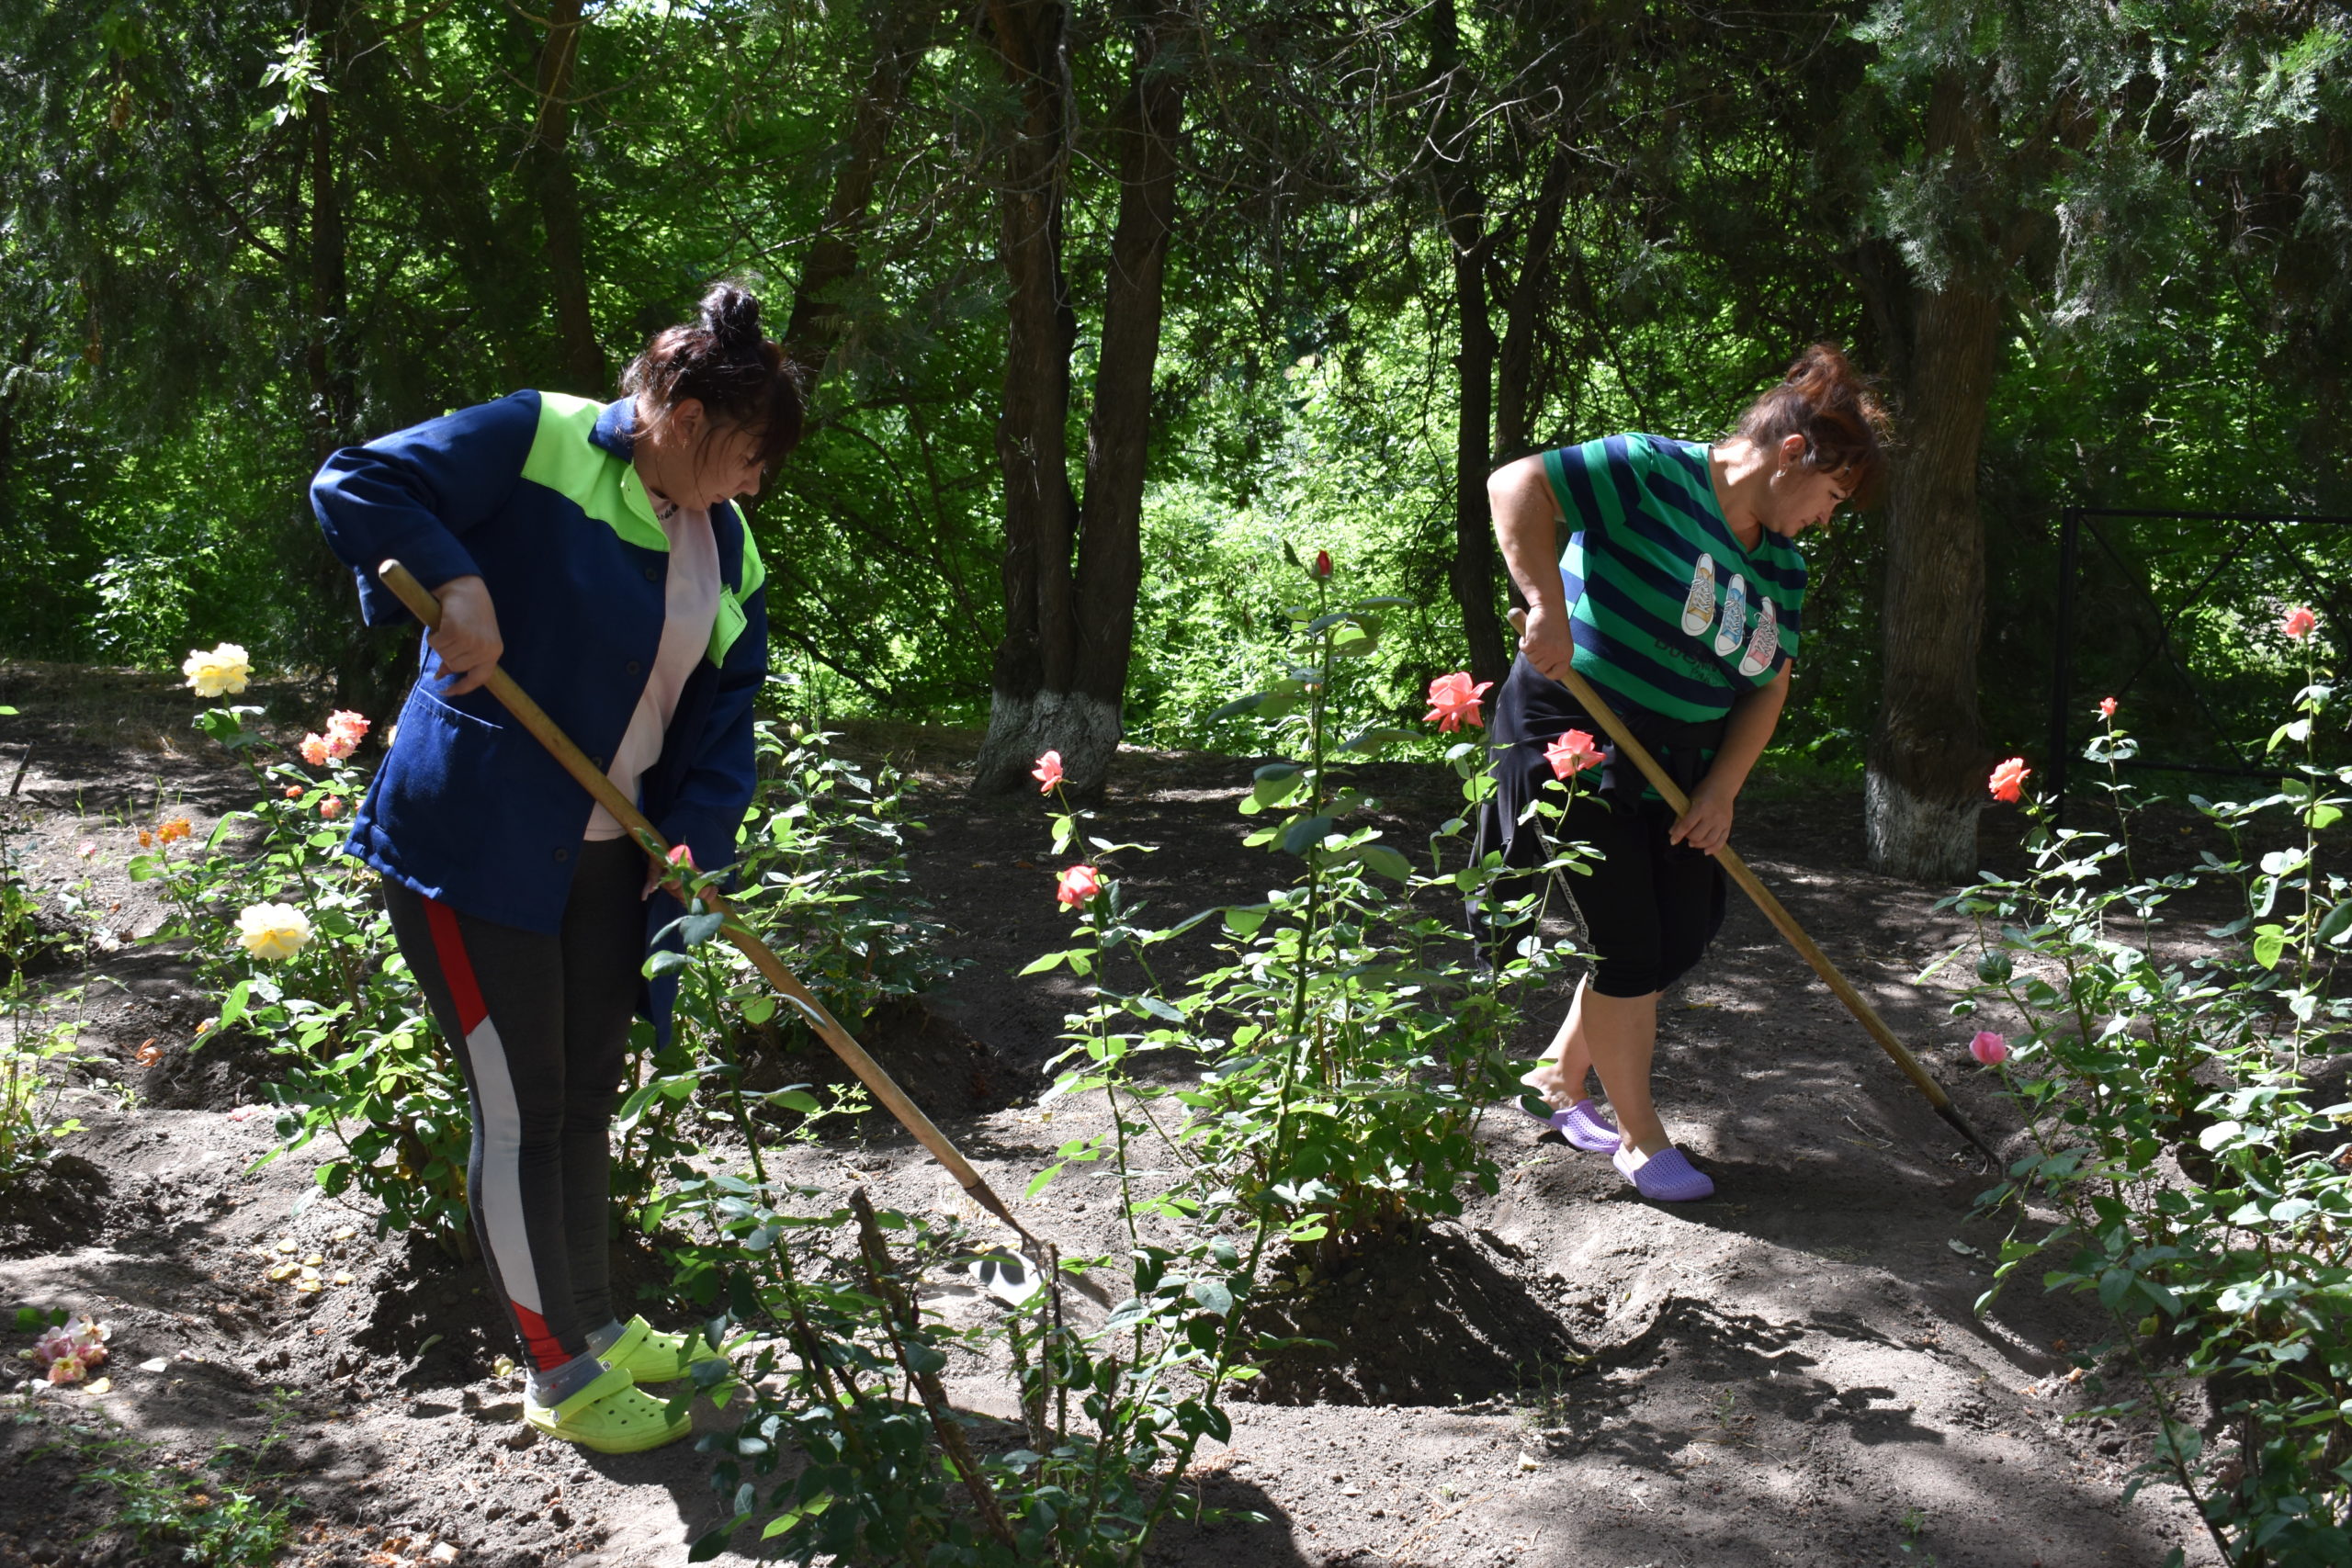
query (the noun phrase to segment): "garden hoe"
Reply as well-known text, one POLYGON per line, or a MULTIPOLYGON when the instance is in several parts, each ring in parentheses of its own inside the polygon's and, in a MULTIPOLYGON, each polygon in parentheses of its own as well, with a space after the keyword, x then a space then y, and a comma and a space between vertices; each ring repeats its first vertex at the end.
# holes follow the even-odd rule
MULTIPOLYGON (((1714 853, 1718 863, 1808 964, 1944 1120, 1996 1168, 2001 1164, 1996 1154, 1963 1119, 1944 1090, 1740 857, 1726 844, 1714 853)), ((1630 758, 1677 815, 1688 811, 1689 799, 1581 674, 1572 668, 1565 671, 1565 683, 1586 711, 1604 728, 1623 756, 1630 758)), ((1524 610, 1510 609, 1510 621, 1523 638, 1527 623, 1524 610)))
MULTIPOLYGON (((1040 1270, 1050 1272, 1055 1268, 1047 1249, 1015 1218, 1008 1205, 891 1077, 779 960, 764 942, 740 921, 716 888, 707 888, 692 896, 726 919, 721 931, 777 992, 799 1009, 814 1030, 892 1115, 948 1171, 973 1201, 1011 1226, 1023 1238, 1023 1249, 1040 1270)), ((618 820, 668 876, 663 886, 685 902, 689 895, 667 859, 671 848, 653 826, 503 669, 493 665, 483 684, 593 797, 618 820)), ((379 579, 429 629, 439 627, 440 603, 395 559, 379 565, 379 579)), ((1071 1281, 1084 1293, 1101 1300, 1101 1290, 1080 1276, 1071 1281)))

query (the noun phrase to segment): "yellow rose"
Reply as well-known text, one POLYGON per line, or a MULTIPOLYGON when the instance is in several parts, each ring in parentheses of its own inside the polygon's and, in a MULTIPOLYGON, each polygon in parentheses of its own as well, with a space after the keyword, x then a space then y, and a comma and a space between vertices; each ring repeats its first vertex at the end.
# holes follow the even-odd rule
POLYGON ((240 942, 255 957, 277 962, 294 956, 311 939, 313 933, 311 921, 299 908, 285 903, 266 903, 247 908, 241 913, 238 922, 240 942))
POLYGON ((251 676, 251 666, 246 651, 239 645, 224 642, 210 650, 192 650, 182 666, 188 685, 200 696, 210 698, 244 692, 251 676))

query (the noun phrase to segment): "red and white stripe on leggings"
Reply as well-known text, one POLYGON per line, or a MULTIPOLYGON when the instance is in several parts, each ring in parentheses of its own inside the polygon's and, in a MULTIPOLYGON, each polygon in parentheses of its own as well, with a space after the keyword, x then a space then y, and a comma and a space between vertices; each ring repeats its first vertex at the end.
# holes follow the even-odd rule
POLYGON ((555 1368, 569 1359, 547 1326, 531 1253, 519 1184, 521 1121, 505 1054, 494 1022, 489 1016, 453 910, 436 899, 424 900, 436 956, 455 1006, 481 1118, 481 1190, 475 1195, 487 1246, 506 1291, 532 1360, 541 1370, 555 1368))

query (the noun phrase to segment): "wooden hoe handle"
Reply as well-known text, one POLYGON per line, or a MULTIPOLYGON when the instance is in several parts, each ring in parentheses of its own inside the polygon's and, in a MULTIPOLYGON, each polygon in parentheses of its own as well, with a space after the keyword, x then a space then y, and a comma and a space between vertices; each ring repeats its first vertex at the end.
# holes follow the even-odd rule
MULTIPOLYGON (((989 1185, 892 1078, 780 961, 759 937, 745 927, 716 888, 706 888, 695 897, 726 918, 722 932, 745 955, 771 986, 798 1008, 815 1031, 892 1115, 951 1175, 976 1202, 1008 1224, 1042 1259, 1042 1248, 989 1185)), ((665 875, 662 886, 684 903, 691 896, 668 859, 670 848, 658 830, 503 669, 493 665, 483 684, 593 797, 620 822, 665 875)), ((441 609, 437 599, 396 560, 387 558, 378 568, 380 580, 426 627, 438 629, 441 609)))
MULTIPOLYGON (((1749 867, 1726 843, 1714 853, 1717 861, 1949 1124, 1997 1167, 1999 1157, 1957 1111, 1947 1093, 1749 867)), ((1689 810, 1688 797, 1589 682, 1571 666, 1565 673, 1564 684, 1679 816, 1689 810)), ((1512 626, 1524 637, 1526 613, 1515 607, 1509 612, 1512 626)))

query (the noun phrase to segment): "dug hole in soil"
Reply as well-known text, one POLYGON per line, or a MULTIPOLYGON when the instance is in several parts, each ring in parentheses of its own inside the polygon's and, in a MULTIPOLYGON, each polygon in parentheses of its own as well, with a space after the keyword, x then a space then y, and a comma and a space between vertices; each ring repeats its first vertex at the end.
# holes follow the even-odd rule
MULTIPOLYGON (((1657 1086, 1670 1128, 1719 1185, 1713 1201, 1668 1208, 1639 1201, 1600 1156, 1579 1154, 1507 1105, 1484 1122, 1503 1186, 1432 1232, 1374 1246, 1271 1304, 1277 1320, 1337 1349, 1280 1360, 1199 1470, 1206 1501, 1269 1522, 1169 1529, 1152 1561, 1182 1564, 1555 1565, 1571 1568, 1936 1563, 1989 1568, 2216 1561, 2186 1503, 2161 1488, 2120 1500, 2147 1434, 2103 1422, 2066 1425, 2100 1386, 2068 1349, 2104 1336, 2095 1309, 2020 1280, 1979 1317, 2002 1230, 1968 1215, 1990 1178, 1753 909, 1736 897, 1723 937, 1664 1007, 1657 1086)), ((318 1197, 303 1156, 252 1167, 273 1145, 266 1056, 190 1044, 212 1008, 184 953, 141 943, 163 913, 122 872, 140 823, 168 806, 204 831, 248 794, 245 776, 187 729, 187 697, 152 678, 12 666, 0 697, 24 710, 0 735, 0 789, 30 748, 0 827, 36 890, 77 887, 119 949, 47 982, 85 985, 81 1037, 105 1064, 67 1100, 85 1125, 42 1176, 0 1202, 0 1305, 72 1308, 112 1325, 106 1393, 23 1382, 0 1399, 0 1565, 134 1562, 103 1488, 71 1490, 97 1436, 141 1440, 145 1464, 201 1463, 225 1442, 268 1447, 257 1473, 297 1502, 290 1564, 673 1564, 721 1511, 693 1445, 613 1459, 528 1438, 515 1382, 491 1374, 510 1346, 479 1266, 374 1233, 372 1212, 318 1197), (274 1260, 318 1256, 334 1284, 309 1295, 266 1278, 274 1260)), ((916 777, 909 864, 962 967, 936 993, 875 1021, 865 1042, 1001 1191, 1017 1194, 1063 1142, 1104 1123, 1099 1100, 1034 1105, 1077 983, 1018 969, 1066 940, 1039 803, 962 796, 976 733, 857 728, 851 750, 892 757, 916 777)), ((1764 784, 1744 799, 1736 839, 1753 864, 1996 1143, 2018 1137, 2016 1117, 1965 1063, 1945 991, 1914 978, 1959 935, 1925 890, 1863 871, 1859 798, 1815 790, 1781 799, 1764 784)), ((1168 921, 1212 904, 1255 901, 1286 872, 1242 841, 1247 760, 1126 750, 1099 817, 1114 837, 1170 847, 1127 863, 1126 881, 1168 921)), ((888 1122, 865 1116, 847 1136, 784 1145, 769 1157, 775 1175, 903 1209, 973 1212, 949 1179, 888 1122)), ((1073 1168, 1023 1209, 1031 1228, 1074 1253, 1124 1250, 1114 1191, 1073 1168)), ((1396 764, 1364 770, 1395 841, 1414 843, 1459 802, 1450 772, 1396 764)), ((1015 1416, 1001 1378, 961 1367, 950 1393, 976 1415, 1015 1416)), ((1519 1043, 1533 1055, 1565 1010, 1566 987, 1537 1000, 1519 1043)), ((658 1261, 625 1251, 621 1285, 657 1280, 658 1261)), ((988 1311, 969 1292, 942 1287, 932 1311, 988 1311)), ((794 1060, 767 1068, 790 1082, 825 1066, 794 1060)), ((1986 845, 2015 835, 1996 812, 1986 845)))

